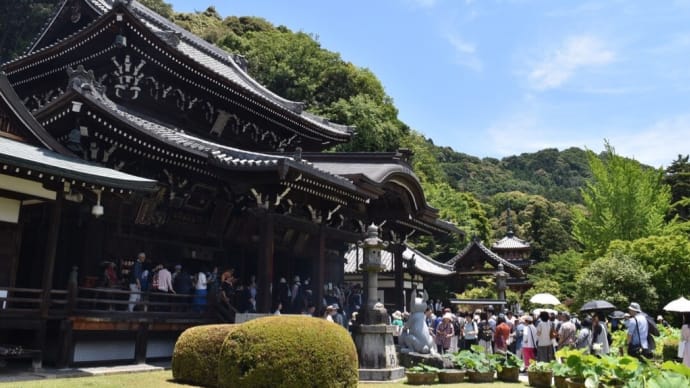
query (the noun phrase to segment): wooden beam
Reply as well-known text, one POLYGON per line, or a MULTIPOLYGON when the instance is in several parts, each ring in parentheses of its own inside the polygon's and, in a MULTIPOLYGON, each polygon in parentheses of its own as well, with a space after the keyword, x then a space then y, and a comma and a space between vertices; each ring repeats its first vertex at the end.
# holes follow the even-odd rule
POLYGON ((305 232, 314 235, 319 233, 323 226, 327 239, 337 240, 354 243, 361 239, 361 234, 359 233, 336 229, 331 227, 325 226, 291 216, 285 215, 273 214, 276 223, 282 226, 294 229, 301 232, 305 232))

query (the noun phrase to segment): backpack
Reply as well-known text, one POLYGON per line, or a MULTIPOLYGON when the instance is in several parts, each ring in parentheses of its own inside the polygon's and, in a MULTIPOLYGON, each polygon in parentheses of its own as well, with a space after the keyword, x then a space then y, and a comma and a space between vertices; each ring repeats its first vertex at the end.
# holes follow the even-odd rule
POLYGON ((552 322, 549 334, 549 338, 552 339, 557 339, 558 337, 558 332, 556 329, 554 324, 552 322))
POLYGON ((452 322, 453 327, 454 331, 454 335, 459 336, 461 332, 462 328, 462 326, 459 321, 459 318, 455 318, 452 322))
POLYGON ((660 333, 656 324, 653 319, 649 316, 645 315, 648 325, 648 330, 649 336, 658 336, 661 334, 660 333))
POLYGON ((479 335, 479 339, 486 341, 491 341, 493 338, 493 332, 489 323, 485 321, 479 323, 479 327, 478 329, 479 335))

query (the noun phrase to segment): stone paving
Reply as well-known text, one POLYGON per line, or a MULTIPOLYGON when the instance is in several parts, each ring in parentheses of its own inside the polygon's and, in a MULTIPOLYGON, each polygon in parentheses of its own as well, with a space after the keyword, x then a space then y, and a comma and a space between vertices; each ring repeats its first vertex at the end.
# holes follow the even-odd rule
POLYGON ((165 370, 170 368, 170 361, 166 362, 154 362, 146 364, 133 364, 106 366, 58 369, 49 367, 33 372, 28 364, 16 363, 11 363, 4 367, 0 367, 0 383, 22 381, 49 379, 60 378, 75 377, 96 376, 114 374, 144 372, 165 370))

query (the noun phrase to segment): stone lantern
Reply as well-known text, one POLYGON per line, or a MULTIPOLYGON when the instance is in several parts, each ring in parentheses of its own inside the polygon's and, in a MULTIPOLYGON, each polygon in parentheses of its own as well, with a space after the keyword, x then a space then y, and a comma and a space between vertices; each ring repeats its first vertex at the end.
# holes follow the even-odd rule
POLYGON ((396 330, 395 326, 389 324, 389 318, 386 310, 378 300, 378 274, 383 268, 381 257, 381 252, 389 245, 379 238, 377 226, 373 224, 368 227, 363 240, 357 243, 363 250, 364 263, 360 266, 364 273, 364 281, 366 292, 366 303, 358 316, 358 324, 353 327, 353 335, 358 354, 359 364, 359 380, 394 380, 404 377, 404 368, 399 366, 398 360, 393 339, 393 334, 396 330))
POLYGON ((378 237, 378 227, 372 223, 367 229, 364 240, 357 243, 363 250, 363 264, 361 265, 364 275, 363 281, 365 285, 366 293, 366 300, 365 311, 361 311, 360 322, 366 324, 375 324, 388 323, 387 310, 379 303, 378 296, 378 275, 384 268, 381 258, 381 253, 389 244, 378 237))
POLYGON ((507 279, 510 275, 504 271, 504 267, 502 263, 498 263, 497 272, 495 273, 496 281, 497 295, 497 299, 501 300, 505 300, 506 298, 505 292, 507 287, 507 279))

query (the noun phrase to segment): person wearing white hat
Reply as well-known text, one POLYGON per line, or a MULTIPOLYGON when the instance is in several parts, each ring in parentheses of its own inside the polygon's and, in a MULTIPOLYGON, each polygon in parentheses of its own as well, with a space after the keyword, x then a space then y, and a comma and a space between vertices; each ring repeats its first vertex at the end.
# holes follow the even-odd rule
POLYGON ((647 339, 649 331, 648 324, 646 319, 642 312, 639 303, 633 302, 628 306, 628 310, 631 316, 628 326, 627 343, 629 355, 640 358, 643 356, 647 357, 651 356, 652 352, 649 348, 647 339))
POLYGON ((454 329, 452 323, 453 316, 450 312, 446 312, 442 317, 442 320, 439 324, 436 329, 435 342, 437 346, 438 353, 443 354, 447 352, 450 347, 451 341, 454 334, 454 329))
POLYGON ((398 336, 402 331, 402 329, 404 325, 402 314, 401 312, 396 310, 395 312, 391 314, 392 320, 391 324, 395 326, 396 326, 396 333, 393 335, 398 336))

